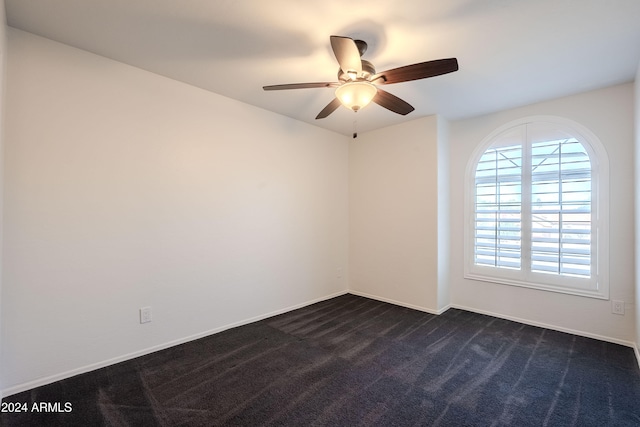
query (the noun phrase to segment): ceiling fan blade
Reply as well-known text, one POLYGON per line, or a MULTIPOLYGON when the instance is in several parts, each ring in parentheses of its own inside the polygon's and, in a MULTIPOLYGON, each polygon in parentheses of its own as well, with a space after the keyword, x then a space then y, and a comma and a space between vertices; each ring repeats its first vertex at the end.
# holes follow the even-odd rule
POLYGON ((353 76, 354 73, 359 76, 362 72, 362 64, 360 54, 357 46, 353 39, 347 37, 335 36, 330 36, 331 45, 335 56, 343 72, 353 76))
POLYGON ((279 90, 298 89, 311 88, 334 87, 338 87, 340 84, 336 82, 320 82, 316 83, 306 83, 284 84, 263 86, 263 90, 267 91, 272 90, 279 90))
POLYGON ((414 107, 409 104, 403 100, 379 88, 378 87, 377 92, 372 101, 385 108, 391 111, 402 115, 406 115, 414 110, 414 107))
POLYGON ((373 76, 371 80, 378 84, 388 84, 397 83, 427 78, 458 71, 458 63, 456 58, 449 58, 447 59, 433 60, 401 67, 381 72, 373 76))
POLYGON ((334 98, 316 117, 316 119, 320 119, 325 118, 338 108, 341 104, 340 100, 338 98, 334 98))

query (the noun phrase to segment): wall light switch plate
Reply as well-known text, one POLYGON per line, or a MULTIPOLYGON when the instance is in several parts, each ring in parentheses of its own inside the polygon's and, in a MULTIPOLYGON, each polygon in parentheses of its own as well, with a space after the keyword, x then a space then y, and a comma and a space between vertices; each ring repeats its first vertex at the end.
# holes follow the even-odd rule
POLYGON ((140 308, 140 322, 141 324, 151 322, 152 320, 152 314, 151 307, 142 307, 144 308, 140 308))
POLYGON ((612 303, 612 312, 613 314, 624 315, 625 311, 625 305, 624 301, 617 300, 613 300, 612 303))

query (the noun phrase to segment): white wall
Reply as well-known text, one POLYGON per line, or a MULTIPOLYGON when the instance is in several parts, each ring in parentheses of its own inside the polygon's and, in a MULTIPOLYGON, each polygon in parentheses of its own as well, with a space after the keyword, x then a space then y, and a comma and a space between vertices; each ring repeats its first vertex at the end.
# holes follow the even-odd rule
POLYGON ((0 388, 10 393, 332 295, 349 291, 432 312, 442 311, 448 304, 622 342, 640 341, 640 325, 635 326, 634 280, 633 197, 633 85, 627 84, 450 124, 440 117, 427 117, 365 134, 354 140, 180 83, 16 30, 10 30, 7 108, 2 296, 2 358, 0 388), (463 219, 464 169, 473 150, 488 133, 510 120, 536 114, 557 115, 577 121, 595 133, 605 145, 611 161, 611 298, 626 300, 627 316, 613 316, 608 301, 464 280, 463 276, 463 219), (138 307, 153 306, 154 321, 140 326, 138 307))
POLYGON ((349 288, 351 292, 431 312, 439 311, 438 290, 439 274, 438 239, 438 168, 439 120, 438 116, 431 116, 362 134, 351 142, 349 153, 349 188, 350 194, 349 217, 349 241, 350 283, 349 288))
MULTIPOLYGON (((2 285, 2 272, 3 268, 2 255, 2 243, 3 229, 2 222, 3 200, 3 193, 4 161, 3 157, 4 153, 4 139, 5 127, 4 116, 5 112, 4 103, 5 94, 6 54, 7 48, 6 33, 7 29, 5 11, 5 4, 4 0, 0 0, 0 320, 2 312, 2 299, 1 295, 2 285)), ((0 339, 0 384, 2 384, 3 374, 1 359, 3 345, 0 339)), ((2 390, 0 386, 0 400, 2 397, 2 390)), ((0 329, 1 327, 1 319, 0 321, 0 329)))
POLYGON ((450 155, 451 157, 450 145, 449 122, 438 115, 437 142, 437 203, 438 263, 438 310, 440 311, 449 307, 450 301, 450 265, 451 259, 450 236, 451 228, 450 216, 451 212, 450 201, 450 155))
POLYGON ((536 324, 629 344, 635 341, 634 262, 634 237, 630 230, 634 228, 633 182, 634 178, 633 145, 633 84, 625 84, 600 90, 554 100, 485 116, 453 122, 450 130, 451 154, 451 247, 452 251, 451 288, 452 305, 536 324), (612 315, 610 301, 476 281, 464 279, 464 184, 465 168, 474 149, 487 135, 500 126, 516 119, 535 115, 556 115, 578 122, 594 133, 604 145, 610 160, 610 298, 626 301, 626 316, 612 315))
POLYGON ((636 299, 635 314, 636 320, 635 329, 636 356, 640 365, 640 304, 637 303, 638 298, 640 298, 640 63, 636 75, 634 87, 635 105, 634 113, 635 133, 635 226, 635 301, 636 299))
POLYGON ((2 294, 2 389, 11 393, 255 318, 346 292, 346 274, 338 278, 337 269, 348 270, 348 138, 30 34, 10 28, 7 103, 4 240, 5 263, 2 294), (153 323, 139 325, 139 307, 153 308, 153 323))

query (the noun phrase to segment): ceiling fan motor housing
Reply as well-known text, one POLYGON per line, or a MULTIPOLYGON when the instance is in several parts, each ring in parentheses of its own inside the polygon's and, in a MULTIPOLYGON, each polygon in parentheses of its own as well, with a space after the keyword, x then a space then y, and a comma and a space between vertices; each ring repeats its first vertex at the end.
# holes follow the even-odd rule
POLYGON ((346 73, 341 69, 338 70, 338 79, 342 82, 346 82, 356 80, 365 80, 369 81, 371 76, 375 75, 375 68, 372 63, 366 60, 361 60, 362 66, 362 71, 360 75, 355 76, 355 78, 351 77, 350 73, 346 73))

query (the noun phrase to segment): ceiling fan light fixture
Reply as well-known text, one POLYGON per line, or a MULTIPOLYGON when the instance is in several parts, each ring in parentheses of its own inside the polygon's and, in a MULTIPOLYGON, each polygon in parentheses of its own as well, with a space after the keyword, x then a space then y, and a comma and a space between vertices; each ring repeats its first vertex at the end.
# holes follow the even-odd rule
POLYGON ((377 93, 377 89, 376 86, 366 81, 356 81, 352 82, 348 82, 343 84, 337 88, 335 94, 336 96, 344 106, 354 111, 357 111, 369 104, 377 93))
POLYGON ((279 90, 336 87, 334 99, 321 110, 315 119, 324 119, 338 109, 341 104, 350 109, 357 112, 372 101, 384 108, 397 114, 406 115, 414 111, 414 107, 403 100, 379 87, 379 86, 423 79, 453 72, 458 70, 458 63, 456 58, 451 58, 427 61, 399 67, 377 73, 372 63, 361 58, 367 46, 366 42, 346 37, 331 35, 330 40, 332 49, 339 66, 337 82, 298 83, 263 86, 263 90, 279 90))

